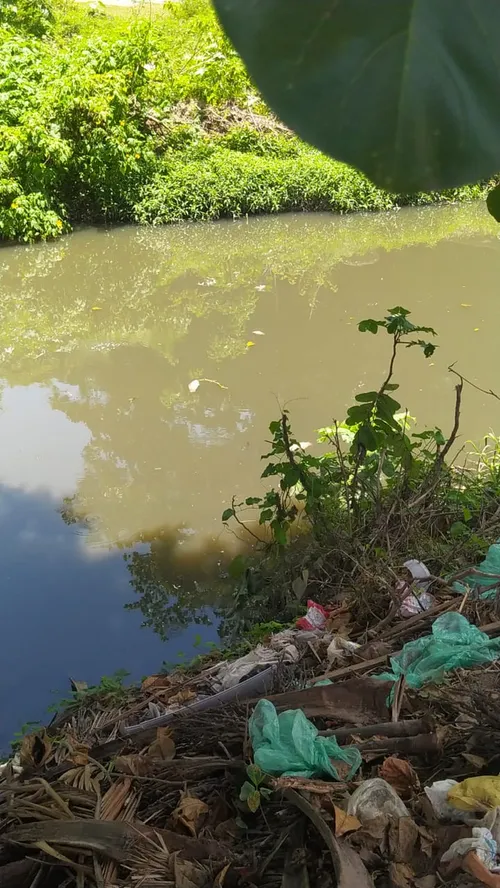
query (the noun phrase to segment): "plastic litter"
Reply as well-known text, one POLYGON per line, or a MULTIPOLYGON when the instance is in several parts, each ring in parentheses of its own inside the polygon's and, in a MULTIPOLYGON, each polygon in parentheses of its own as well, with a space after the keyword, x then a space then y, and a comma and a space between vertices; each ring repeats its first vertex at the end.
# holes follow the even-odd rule
POLYGON ((312 600, 308 600, 307 605, 307 610, 306 615, 298 619, 296 623, 297 628, 305 630, 324 629, 329 613, 327 609, 312 600))
POLYGON ((278 715, 275 707, 269 700, 260 699, 249 721, 249 729, 254 755, 254 761, 263 771, 274 776, 290 776, 311 777, 315 775, 325 775, 338 780, 339 775, 332 760, 345 763, 349 768, 349 779, 359 769, 362 760, 359 750, 352 748, 341 748, 334 737, 319 737, 318 731, 301 710, 288 710, 278 715))
POLYGON ((470 851, 474 852, 482 863, 492 872, 499 871, 500 868, 496 866, 496 860, 498 848, 497 843, 494 839, 489 829, 481 827, 474 827, 472 830, 472 837, 461 839, 453 843, 447 851, 442 856, 440 861, 444 863, 452 861, 459 857, 465 857, 470 851))
POLYGON ((416 689, 421 688, 425 683, 439 681, 446 673, 458 668, 471 668, 500 658, 500 638, 491 639, 459 613, 446 613, 437 618, 433 624, 431 634, 405 644, 401 652, 390 660, 392 671, 377 675, 379 679, 396 681, 400 676, 404 675, 409 686, 416 689))
POLYGON ((467 589, 471 589, 477 592, 479 596, 486 599, 495 597, 497 593, 496 588, 483 593, 483 589, 488 586, 492 585, 498 577, 493 575, 500 575, 500 541, 490 546, 484 560, 478 566, 478 570, 490 576, 482 576, 470 575, 453 584, 453 589, 458 592, 465 593, 467 589))
POLYGON ((264 667, 280 661, 287 662, 298 662, 300 655, 295 645, 289 643, 280 648, 273 649, 260 644, 252 651, 246 655, 232 662, 222 662, 219 668, 212 677, 214 690, 225 690, 238 684, 258 667, 264 667))
POLYGON ((338 635, 333 638, 328 647, 327 652, 327 658, 329 663, 333 663, 337 660, 342 659, 346 653, 350 653, 356 651, 360 646, 360 644, 351 641, 339 635, 338 635))
POLYGON ((458 811, 448 800, 448 793, 458 784, 457 780, 447 779, 434 782, 431 786, 425 787, 424 791, 430 802, 437 819, 444 822, 464 822, 463 813, 458 811))
POLYGON ((500 776, 479 776, 465 779, 464 781, 455 784, 448 792, 448 802, 456 809, 463 811, 477 811, 482 812, 497 808, 500 804, 500 776))
POLYGON ((434 596, 426 591, 430 584, 430 573, 426 565, 422 562, 415 559, 410 559, 404 563, 404 567, 411 573, 413 580, 411 591, 409 591, 408 583, 401 581, 396 585, 396 591, 402 595, 402 603, 398 613, 404 618, 416 615, 431 608, 435 604, 435 600, 434 596), (408 590, 410 594, 404 594, 408 590))
POLYGON ((381 815, 391 818, 410 817, 409 811, 390 784, 380 778, 368 779, 358 787, 349 799, 347 808, 348 814, 356 816, 362 824, 381 815))

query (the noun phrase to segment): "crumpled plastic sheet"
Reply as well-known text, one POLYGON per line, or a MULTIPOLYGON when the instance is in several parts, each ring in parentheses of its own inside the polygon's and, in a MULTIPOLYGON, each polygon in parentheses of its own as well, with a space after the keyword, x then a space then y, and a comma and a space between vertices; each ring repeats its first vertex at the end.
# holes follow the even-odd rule
POLYGON ((409 686, 417 689, 429 682, 436 682, 443 678, 446 673, 458 668, 471 668, 500 659, 500 638, 491 639, 459 613, 447 613, 440 616, 434 621, 431 634, 405 644, 401 652, 389 660, 393 671, 377 675, 378 679, 395 681, 404 675, 409 686))
POLYGON ((453 861, 458 858, 465 857, 471 850, 475 853, 483 864, 491 871, 499 871, 496 865, 497 849, 497 843, 494 839, 489 829, 482 827, 474 827, 472 830, 472 836, 454 842, 446 852, 442 856, 440 861, 444 863, 453 861))
POLYGON ((465 593, 467 589, 471 589, 478 593, 484 599, 495 598, 498 590, 494 589, 483 593, 483 589, 493 584, 500 574, 500 541, 490 546, 484 560, 478 565, 478 569, 484 573, 491 575, 489 576, 480 576, 470 575, 453 584, 453 589, 458 592, 465 593))
POLYGON ((325 776, 339 780, 339 774, 332 761, 343 762, 349 766, 348 780, 359 769, 362 760, 359 750, 349 747, 341 748, 334 737, 321 737, 313 723, 307 719, 302 710, 288 710, 278 715, 275 707, 270 700, 260 699, 249 721, 249 731, 254 753, 254 761, 263 771, 274 776, 298 776, 302 777, 325 776))

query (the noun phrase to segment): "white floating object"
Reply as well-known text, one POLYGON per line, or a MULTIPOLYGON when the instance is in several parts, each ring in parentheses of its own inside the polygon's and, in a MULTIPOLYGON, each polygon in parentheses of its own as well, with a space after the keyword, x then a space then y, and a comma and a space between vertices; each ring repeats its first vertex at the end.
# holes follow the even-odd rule
POLYGON ((198 379, 194 379, 189 383, 188 388, 190 393, 195 393, 199 387, 200 386, 200 382, 198 379))
POLYGON ((255 330, 251 332, 253 333, 251 334, 259 336, 263 336, 265 335, 263 331, 257 330, 255 330))

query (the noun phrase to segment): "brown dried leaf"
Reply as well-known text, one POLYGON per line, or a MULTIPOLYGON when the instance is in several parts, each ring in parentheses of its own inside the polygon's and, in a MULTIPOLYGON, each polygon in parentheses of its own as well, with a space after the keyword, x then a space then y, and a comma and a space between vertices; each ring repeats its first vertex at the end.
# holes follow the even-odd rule
POLYGON ((197 696, 195 692, 192 689, 186 688, 181 690, 176 694, 169 698, 169 704, 184 705, 190 702, 197 696))
POLYGON ((272 780, 272 785, 274 789, 278 790, 295 789, 301 791, 305 791, 312 794, 325 794, 331 796, 333 791, 339 788, 339 784, 330 782, 300 777, 279 777, 272 780))
POLYGON ((174 758, 176 751, 175 743, 172 737, 172 733, 170 727, 158 727, 155 740, 150 746, 147 752, 148 756, 165 760, 171 760, 174 758))
POLYGON ((345 811, 335 805, 334 804, 335 824, 335 836, 339 837, 347 833, 353 832, 361 828, 361 822, 354 816, 349 814, 345 811))
POLYGON ((180 825, 190 833, 193 837, 197 836, 198 829, 209 810, 208 806, 201 800, 195 797, 186 794, 182 797, 178 807, 173 811, 172 816, 173 825, 180 825))
POLYGON ((78 741, 72 733, 68 732, 66 735, 66 742, 68 749, 68 754, 67 758, 76 766, 84 766, 88 764, 88 756, 90 747, 87 745, 78 741))
POLYGON ((213 888, 223 888, 224 882, 225 882, 225 878, 231 866, 231 863, 225 865, 223 869, 219 872, 215 879, 213 884, 213 888))
POLYGON ((171 678, 171 677, 165 674, 157 674, 146 677, 143 681, 141 687, 141 691, 150 691, 170 688, 174 683, 171 678))
POLYGON ((391 860, 397 863, 404 863, 411 860, 419 838, 419 829, 411 817, 401 817, 396 821, 392 820, 389 824, 389 853, 391 860))
POLYGON ((389 867, 389 880, 391 888, 412 888, 414 872, 408 864, 402 863, 391 863, 389 867))
POLYGON ((414 881, 415 888, 435 888, 437 882, 437 878, 434 874, 430 874, 415 880, 414 881))
POLYGON ((481 756, 470 753, 464 752, 461 754, 464 759, 474 767, 478 770, 480 770, 487 764, 487 760, 481 756))
POLYGON ((174 855, 174 870, 175 888, 201 888, 206 885, 207 877, 207 872, 198 864, 183 858, 179 858, 177 854, 174 855))
POLYGON ((418 777, 411 764, 407 761, 390 755, 383 763, 379 770, 379 776, 393 787, 401 798, 407 798, 411 796, 413 790, 418 789, 420 784, 418 777))
POLYGON ((45 730, 46 729, 42 729, 31 734, 26 735, 22 741, 20 751, 20 763, 22 767, 33 768, 38 768, 44 765, 52 753, 52 743, 45 730))
POLYGON ((131 754, 117 757, 114 762, 115 768, 118 772, 129 775, 136 776, 151 776, 154 772, 154 763, 148 757, 135 754, 131 754))

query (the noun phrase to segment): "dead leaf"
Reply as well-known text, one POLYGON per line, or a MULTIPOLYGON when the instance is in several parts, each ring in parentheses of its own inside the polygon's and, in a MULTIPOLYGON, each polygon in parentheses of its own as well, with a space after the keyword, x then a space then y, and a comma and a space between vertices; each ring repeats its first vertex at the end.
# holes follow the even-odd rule
POLYGON ((481 756, 470 753, 464 752, 461 754, 464 759, 474 767, 478 770, 480 770, 487 764, 487 760, 481 756))
POLYGON ((172 733, 170 727, 158 727, 155 741, 148 747, 147 755, 153 758, 158 758, 164 760, 171 760, 175 757, 176 749, 175 743, 172 737, 172 733))
POLYGON ((411 859, 419 837, 419 831, 417 826, 411 817, 401 817, 396 821, 390 821, 388 834, 389 844, 389 855, 392 860, 397 863, 404 863, 411 859))
POLYGON ((437 880, 437 876, 430 874, 415 880, 414 881, 415 888, 435 888, 437 880))
POLYGON ((173 683, 171 677, 165 674, 155 674, 145 678, 141 685, 141 691, 150 691, 154 690, 167 689, 171 687, 173 683))
POLYGON ((184 705, 189 702, 195 699, 196 694, 192 689, 186 688, 181 690, 176 694, 169 698, 169 705, 173 704, 176 705, 184 705))
POLYGON ((219 872, 215 879, 213 884, 213 888, 221 888, 224 884, 225 878, 231 866, 231 863, 225 865, 223 869, 219 872))
POLYGON ((292 583, 292 589, 297 600, 300 601, 304 595, 307 588, 309 575, 309 571, 305 569, 301 572, 301 576, 295 578, 292 583))
POLYGON ((23 768, 37 768, 43 766, 50 756, 52 751, 52 743, 45 730, 46 729, 42 729, 31 734, 26 735, 22 741, 19 754, 20 758, 20 763, 23 768))
POLYGON ((383 641, 373 641, 364 646, 356 653, 364 660, 369 660, 378 657, 388 655, 392 652, 393 648, 391 644, 383 641))
POLYGON ((209 810, 208 806, 201 800, 193 796, 186 794, 182 796, 179 806, 173 812, 171 816, 174 824, 183 826, 193 837, 197 836, 198 829, 209 810))
POLYGON ((174 856, 174 870, 175 888, 201 888, 207 883, 207 871, 198 864, 184 858, 179 858, 176 853, 174 856))
POLYGON ((391 888, 412 888, 413 884, 412 880, 414 873, 412 869, 408 864, 402 863, 391 863, 389 867, 389 879, 391 888))
POLYGON ((393 787, 401 798, 405 799, 409 798, 414 790, 418 789, 420 785, 418 777, 415 771, 409 762, 394 756, 391 756, 384 761, 379 770, 379 776, 393 787))
POLYGON ((119 773, 135 776, 151 776, 154 772, 154 761, 147 757, 136 754, 132 754, 117 757, 114 762, 115 768, 119 773))
POLYGON ((308 778, 296 777, 280 777, 272 780, 272 784, 275 790, 295 789, 313 794, 324 794, 331 795, 333 790, 340 785, 338 783, 334 784, 331 782, 316 780, 312 780, 308 778))
POLYGON ((70 682, 71 690, 76 693, 81 692, 88 690, 88 682, 84 681, 77 680, 70 678, 70 682))
POLYGON ((349 814, 342 809, 334 805, 335 823, 335 836, 338 837, 342 836, 347 833, 353 832, 361 828, 361 822, 354 816, 349 814))

